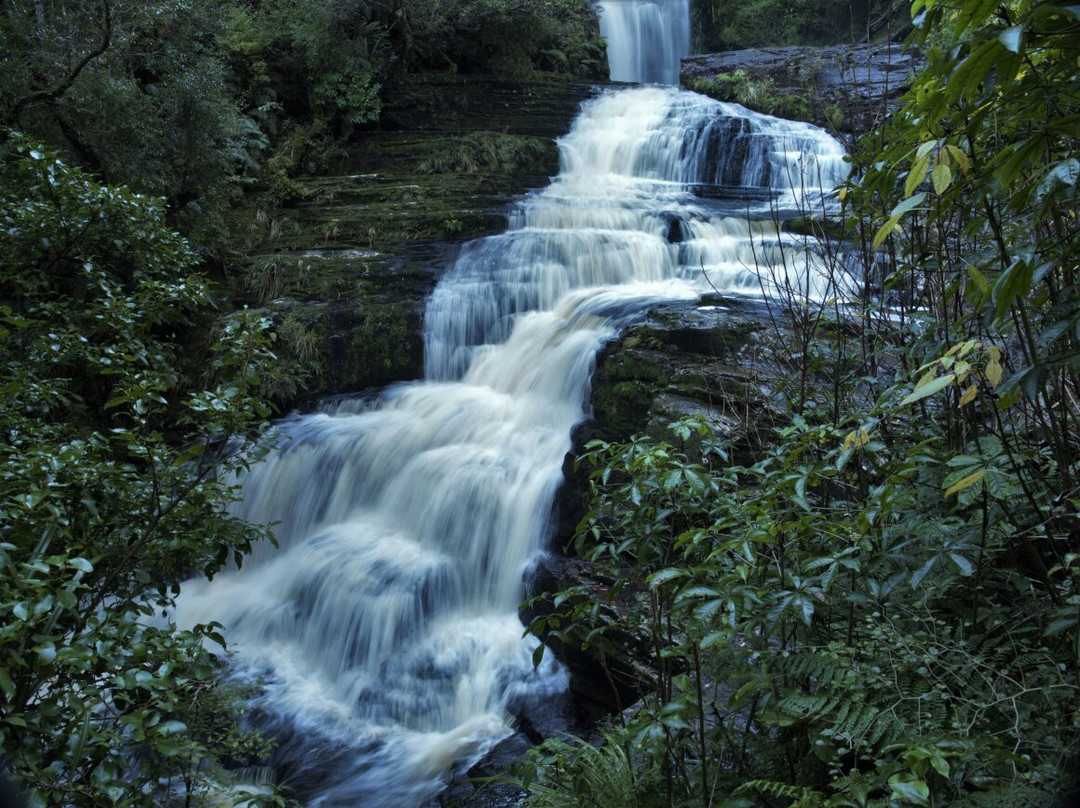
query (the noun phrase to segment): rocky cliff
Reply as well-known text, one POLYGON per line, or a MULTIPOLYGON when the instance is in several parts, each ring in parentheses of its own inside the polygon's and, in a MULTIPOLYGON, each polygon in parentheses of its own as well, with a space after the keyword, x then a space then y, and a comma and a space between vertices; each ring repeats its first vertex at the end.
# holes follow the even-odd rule
POLYGON ((782 47, 742 50, 696 56, 683 61, 681 76, 684 86, 770 114, 798 113, 797 117, 849 136, 857 136, 879 124, 898 102, 919 62, 917 53, 897 43, 875 45, 849 45, 818 47, 782 47))

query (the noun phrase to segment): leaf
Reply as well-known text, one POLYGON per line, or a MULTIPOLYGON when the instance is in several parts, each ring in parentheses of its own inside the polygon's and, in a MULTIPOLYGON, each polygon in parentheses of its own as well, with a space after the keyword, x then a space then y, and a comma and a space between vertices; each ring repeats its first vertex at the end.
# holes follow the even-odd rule
POLYGON ((958 147, 952 144, 944 146, 950 157, 957 162, 965 173, 971 171, 971 163, 967 153, 958 147))
POLYGON ((1036 193, 1036 199, 1041 200, 1055 190, 1062 187, 1075 188, 1080 178, 1080 160, 1072 157, 1056 165, 1046 175, 1040 183, 1036 193))
POLYGON ((873 240, 872 249, 878 250, 883 243, 897 225, 899 221, 899 217, 893 217, 886 221, 876 232, 873 240))
POLYGON ((951 552, 947 555, 959 569, 961 573, 964 577, 968 577, 972 575, 973 571, 973 567, 970 561, 966 558, 958 553, 951 552))
POLYGON ((650 576, 648 580, 650 587, 656 588, 668 582, 687 575, 687 570, 676 568, 665 568, 650 576))
POLYGON ((923 579, 931 570, 935 565, 939 557, 935 555, 923 564, 923 566, 912 575, 911 582, 912 589, 917 589, 923 579))
POLYGON ((860 426, 853 430, 846 436, 842 449, 845 452, 850 449, 859 448, 869 443, 870 439, 869 431, 864 427, 860 426))
POLYGON ((904 196, 910 197, 926 177, 929 167, 931 158, 931 154, 928 152, 916 158, 905 184, 905 189, 904 196))
POLYGON ((943 194, 948 188, 951 182, 952 176, 951 169, 946 165, 940 163, 934 167, 931 173, 931 178, 935 193, 939 195, 943 194))
POLYGON ((977 384, 971 384, 966 389, 962 395, 959 402, 959 406, 965 406, 975 400, 977 396, 977 384))
POLYGON ((957 65, 945 85, 945 104, 955 103, 963 93, 973 93, 976 89, 986 78, 1001 50, 1002 44, 995 40, 981 44, 957 65))
POLYGON ((989 471, 984 468, 969 475, 963 478, 945 490, 944 497, 946 498, 973 485, 981 480, 989 471))
POLYGON ((918 805, 928 805, 929 787, 924 781, 917 779, 907 779, 911 776, 903 773, 890 777, 888 782, 892 791, 891 798, 914 803, 918 805))
POLYGON ((924 201, 926 196, 925 192, 921 192, 904 200, 894 207, 890 214, 890 218, 877 230, 873 242, 873 249, 878 249, 906 213, 914 209, 924 201))
POLYGON ((942 376, 938 377, 928 382, 925 381, 925 377, 913 391, 900 402, 900 406, 905 406, 932 395, 947 387, 953 383, 955 378, 955 374, 949 373, 942 376))
POLYGON ((1014 300, 1023 296, 1029 291, 1033 277, 1033 269, 1027 260, 1018 257, 999 277, 992 289, 991 298, 998 316, 1003 317, 1008 311, 1014 300))

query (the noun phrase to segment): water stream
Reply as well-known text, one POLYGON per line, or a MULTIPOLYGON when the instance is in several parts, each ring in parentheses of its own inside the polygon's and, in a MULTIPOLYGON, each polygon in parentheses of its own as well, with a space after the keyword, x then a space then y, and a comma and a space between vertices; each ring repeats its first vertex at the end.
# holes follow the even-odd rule
MULTIPOLYGON (((240 570, 185 585, 177 612, 180 623, 215 620, 224 624, 240 676, 261 680, 267 724, 284 740, 276 761, 282 777, 312 806, 415 808, 429 804, 455 768, 466 767, 512 731, 514 711, 523 701, 565 691, 568 674, 550 655, 533 670, 534 639, 525 637, 517 615, 523 576, 550 539, 553 502, 573 425, 586 415, 590 375, 598 349, 655 301, 696 298, 710 288, 757 296, 774 284, 792 282, 815 298, 831 294, 813 255, 770 223, 770 211, 807 204, 844 175, 840 144, 813 127, 772 119, 665 85, 604 91, 584 105, 570 133, 560 140, 561 169, 550 186, 515 203, 507 233, 466 244, 430 298, 425 315, 426 379, 390 388, 375 400, 354 401, 283 421, 278 448, 246 476, 240 516, 275 525, 279 548, 261 548, 240 570)), ((660 19, 680 3, 604 3, 607 9, 653 6, 660 19)))

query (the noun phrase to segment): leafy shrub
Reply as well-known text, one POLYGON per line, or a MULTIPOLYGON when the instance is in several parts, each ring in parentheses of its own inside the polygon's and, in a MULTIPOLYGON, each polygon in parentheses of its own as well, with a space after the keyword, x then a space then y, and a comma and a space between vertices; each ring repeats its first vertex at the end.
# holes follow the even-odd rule
POLYGON ((271 413, 262 393, 276 376, 268 320, 245 312, 209 328, 210 291, 192 270, 194 256, 186 242, 165 226, 160 204, 120 187, 103 186, 21 137, 8 135, 0 152, 0 373, 5 441, 0 445, 0 566, 0 748, 34 805, 158 805, 228 789, 223 765, 250 766, 266 751, 263 739, 239 729, 240 703, 217 689, 222 641, 215 625, 178 630, 165 617, 180 582, 193 574, 211 575, 266 536, 227 514, 235 494, 228 476, 248 463, 254 450, 239 455, 234 441, 258 437, 271 413), (181 346, 189 328, 219 333, 198 358, 181 346), (231 727, 228 732, 200 733, 197 726, 231 727))

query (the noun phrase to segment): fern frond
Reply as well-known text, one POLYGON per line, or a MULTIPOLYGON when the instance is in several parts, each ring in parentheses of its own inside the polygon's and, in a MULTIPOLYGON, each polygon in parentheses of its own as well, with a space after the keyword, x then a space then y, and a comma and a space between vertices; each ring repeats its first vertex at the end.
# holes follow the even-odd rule
POLYGON ((813 808, 820 805, 824 799, 820 791, 806 787, 765 779, 746 781, 734 791, 734 796, 742 796, 754 792, 772 797, 792 800, 790 808, 813 808))

